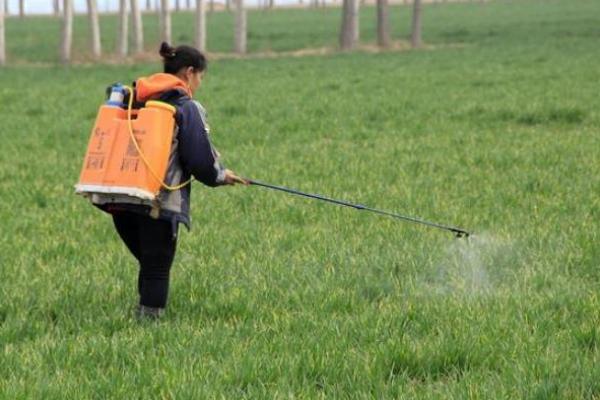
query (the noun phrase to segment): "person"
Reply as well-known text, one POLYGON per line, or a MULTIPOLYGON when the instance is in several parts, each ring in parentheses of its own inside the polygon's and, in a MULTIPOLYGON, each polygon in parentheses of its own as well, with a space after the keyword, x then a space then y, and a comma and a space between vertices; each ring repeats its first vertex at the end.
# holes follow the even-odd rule
MULTIPOLYGON (((159 52, 163 60, 164 72, 141 78, 135 82, 135 100, 139 105, 151 99, 166 102, 176 107, 175 120, 176 124, 165 181, 167 185, 177 186, 190 180, 192 176, 204 184, 212 187, 247 183, 232 171, 225 168, 220 160, 219 154, 210 142, 206 112, 198 101, 193 100, 193 95, 200 88, 207 66, 207 61, 204 55, 195 48, 183 45, 175 48, 163 42, 159 52)), ((117 233, 139 263, 138 289, 139 301, 136 311, 137 317, 159 318, 164 312, 168 299, 170 272, 177 246, 178 227, 181 222, 190 229, 190 205, 191 183, 176 190, 161 189, 158 198, 159 209, 133 202, 106 202, 100 207, 111 214, 117 233)))

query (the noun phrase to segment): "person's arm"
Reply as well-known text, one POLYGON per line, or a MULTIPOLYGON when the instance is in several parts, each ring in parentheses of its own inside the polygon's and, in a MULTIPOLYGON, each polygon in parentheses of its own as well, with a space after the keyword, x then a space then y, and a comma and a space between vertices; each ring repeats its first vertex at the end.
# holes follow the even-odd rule
POLYGON ((178 147, 180 159, 185 170, 189 171, 196 179, 209 186, 213 187, 229 183, 226 178, 226 170, 219 160, 218 154, 215 150, 210 141, 203 121, 200 115, 200 111, 193 101, 188 101, 180 108, 179 129, 179 145, 178 147))

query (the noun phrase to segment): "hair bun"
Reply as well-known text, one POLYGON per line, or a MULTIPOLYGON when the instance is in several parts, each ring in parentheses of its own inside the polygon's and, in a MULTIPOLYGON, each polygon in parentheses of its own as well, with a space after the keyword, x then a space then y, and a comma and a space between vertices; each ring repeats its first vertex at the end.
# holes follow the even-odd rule
POLYGON ((175 48, 171 47, 167 42, 162 42, 159 52, 160 55, 164 58, 168 59, 173 58, 176 56, 176 52, 175 48))

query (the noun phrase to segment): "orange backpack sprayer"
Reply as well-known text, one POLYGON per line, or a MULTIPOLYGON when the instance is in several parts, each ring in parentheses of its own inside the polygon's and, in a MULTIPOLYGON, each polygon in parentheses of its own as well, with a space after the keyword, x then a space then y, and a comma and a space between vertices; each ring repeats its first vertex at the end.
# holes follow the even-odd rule
POLYGON ((157 101, 147 101, 142 109, 132 110, 134 91, 129 87, 118 84, 113 86, 108 101, 100 107, 87 149, 78 183, 75 187, 77 193, 92 199, 94 195, 104 195, 123 196, 141 200, 140 203, 153 204, 161 188, 169 190, 176 190, 188 184, 189 181, 177 186, 168 186, 163 181, 166 174, 175 124, 174 115, 176 111, 174 107, 166 103, 157 101), (127 109, 122 106, 126 93, 130 93, 127 109))

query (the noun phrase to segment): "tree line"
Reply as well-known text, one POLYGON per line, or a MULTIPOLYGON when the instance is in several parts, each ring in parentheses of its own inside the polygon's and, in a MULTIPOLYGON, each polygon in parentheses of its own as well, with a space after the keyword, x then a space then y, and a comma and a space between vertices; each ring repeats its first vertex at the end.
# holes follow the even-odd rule
MULTIPOLYGON (((144 51, 143 25, 139 0, 119 0, 117 47, 117 55, 123 59, 130 53, 129 44, 129 18, 131 14, 131 25, 133 40, 133 53, 138 54, 144 51)), ((339 40, 339 45, 342 50, 351 50, 357 47, 359 42, 359 9, 364 0, 343 0, 339 40)), ((73 31, 73 0, 51 0, 55 14, 61 16, 60 61, 69 64, 72 56, 71 52, 73 31)), ((247 14, 244 0, 227 0, 225 5, 228 9, 232 2, 235 15, 234 32, 234 51, 238 54, 245 54, 247 50, 247 14)), ((206 51, 206 0, 189 0, 185 0, 186 9, 195 9, 195 25, 194 44, 200 51, 206 51)), ((98 0, 87 0, 87 11, 90 34, 90 49, 95 59, 100 59, 102 55, 99 21, 98 0)), ((377 42, 380 47, 386 48, 391 46, 389 7, 388 0, 376 0, 377 14, 377 42)), ((171 7, 170 0, 153 0, 146 0, 146 9, 151 10, 153 5, 159 14, 160 40, 171 43, 171 7)), ((413 0, 411 45, 418 48, 421 44, 421 0, 413 0)), ((7 14, 8 0, 0 0, 0 65, 4 65, 6 61, 5 16, 7 14)), ((19 0, 19 15, 24 16, 24 0, 19 0)), ((263 0, 266 7, 270 8, 274 6, 274 0, 263 0)), ((175 10, 181 10, 181 0, 175 0, 175 10)), ((313 6, 319 4, 319 0, 309 0, 313 6)), ((210 0, 210 8, 214 8, 214 0, 210 0)))

